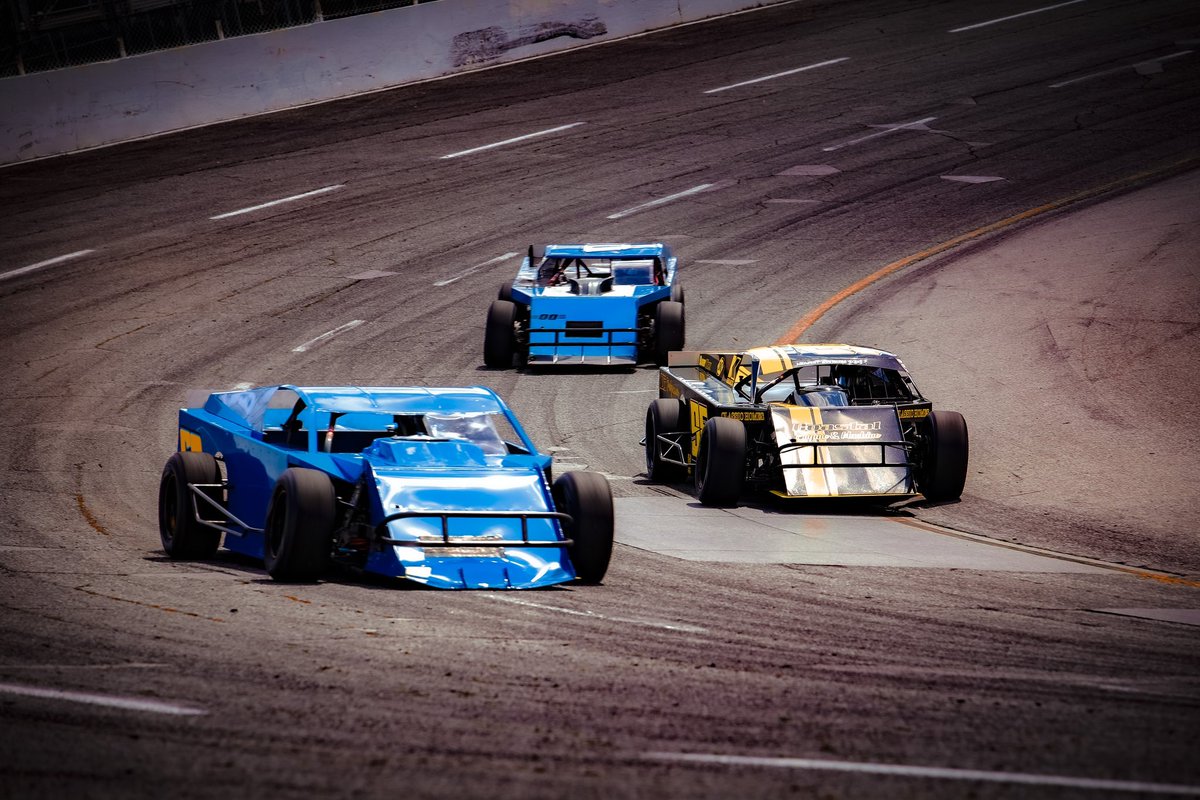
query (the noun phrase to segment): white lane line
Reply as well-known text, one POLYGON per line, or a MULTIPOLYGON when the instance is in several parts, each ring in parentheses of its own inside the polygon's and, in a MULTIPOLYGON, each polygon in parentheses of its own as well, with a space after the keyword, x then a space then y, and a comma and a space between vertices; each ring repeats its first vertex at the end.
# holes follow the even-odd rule
POLYGON ((689 196, 697 194, 712 188, 716 184, 705 183, 677 193, 650 201, 631 208, 608 215, 606 219, 619 219, 649 208, 655 207, 661 205, 689 196))
POLYGON ((1192 54, 1194 50, 1184 50, 1164 56, 1118 67, 1051 84, 1048 88, 1057 88, 1121 72, 1132 68, 1140 74, 1150 74, 1161 71, 1161 64, 1166 61, 1192 54))
POLYGON ((748 265, 757 263, 758 259, 700 259, 693 262, 699 264, 705 264, 735 266, 748 265))
POLYGON ((15 684, 0 683, 0 693, 45 699, 60 700, 121 709, 163 714, 189 716, 207 714, 205 710, 163 702, 81 692, 49 689, 15 684))
POLYGON ((947 32, 954 33, 972 30, 1015 19, 1048 11, 1084 2, 1086 0, 1068 0, 1065 2, 1038 8, 999 18, 989 20, 952 29, 947 32))
POLYGON ((883 129, 870 134, 835 145, 822 148, 823 151, 829 152, 853 145, 898 131, 920 127, 936 120, 936 117, 930 117, 906 123, 900 123, 893 125, 875 126, 883 129))
POLYGON ((491 265, 502 262, 520 255, 516 252, 509 252, 464 270, 456 276, 436 282, 433 285, 437 287, 445 286, 453 283, 491 265))
POLYGON ((252 206, 211 216, 209 220, 219 220, 248 213, 282 204, 292 202, 344 188, 345 184, 336 184, 296 195, 278 199, 252 206))
POLYGON ((707 633, 706 629, 696 626, 680 623, 672 623, 650 620, 605 616, 591 611, 581 611, 522 600, 502 595, 486 595, 493 599, 527 607, 557 612, 569 615, 585 617, 606 621, 638 625, 664 629, 677 632, 692 633, 707 633))
POLYGON ((6 272, 0 274, 0 281, 21 275, 83 256, 95 252, 95 249, 86 249, 59 256, 6 272))
POLYGON ((658 392, 657 387, 652 389, 623 390, 618 390, 606 392, 606 394, 632 394, 658 392))
POLYGON ((357 327, 364 323, 364 320, 353 320, 340 326, 294 348, 293 352, 301 353, 306 352, 314 347, 339 334, 357 327))
POLYGON ((647 759, 654 760, 749 766, 775 767, 950 780, 1000 783, 1170 795, 1200 796, 1200 786, 1084 778, 1026 773, 1011 773, 962 769, 866 763, 797 758, 779 758, 693 753, 652 752, 645 755, 647 759))
POLYGON ((850 57, 842 57, 816 63, 801 67, 732 84, 704 91, 703 94, 711 94, 775 79, 807 71, 848 61, 850 57))
POLYGON ((585 124, 584 122, 575 122, 527 134, 497 142, 441 156, 440 159, 451 159, 484 151, 491 149, 567 130, 585 124))

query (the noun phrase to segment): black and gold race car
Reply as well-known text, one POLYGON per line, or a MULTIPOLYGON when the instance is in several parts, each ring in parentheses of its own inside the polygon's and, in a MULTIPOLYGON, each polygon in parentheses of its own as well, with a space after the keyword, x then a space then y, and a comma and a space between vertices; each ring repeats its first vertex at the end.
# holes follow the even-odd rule
POLYGON ((659 373, 659 396, 647 409, 644 445, 648 478, 663 483, 680 482, 693 475, 698 499, 706 505, 736 505, 744 488, 757 488, 785 498, 822 498, 853 497, 890 502, 920 494, 934 502, 958 499, 963 491, 968 461, 968 432, 961 413, 932 410, 932 403, 921 395, 897 356, 877 349, 841 344, 809 344, 756 348, 738 352, 674 352, 659 373))

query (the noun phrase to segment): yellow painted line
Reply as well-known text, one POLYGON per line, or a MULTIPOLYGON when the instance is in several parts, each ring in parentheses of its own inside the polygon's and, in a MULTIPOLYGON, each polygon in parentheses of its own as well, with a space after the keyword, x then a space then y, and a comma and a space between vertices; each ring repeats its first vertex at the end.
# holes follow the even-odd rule
POLYGON ((1200 588, 1200 581, 1166 573, 1098 560, 1086 557, 1069 555, 1046 549, 997 540, 984 536, 951 529, 914 519, 896 518, 895 522, 917 529, 936 534, 1025 553, 1129 574, 1139 578, 1175 585, 1200 588))
POLYGON ((1160 168, 1140 173, 1045 204, 962 234, 891 263, 835 293, 799 320, 772 344, 785 345, 794 343, 802 336, 822 317, 841 302, 893 273, 947 251, 959 245, 1072 204, 1131 186, 1149 179, 1166 177, 1200 165, 1200 157, 1190 157, 1160 168))

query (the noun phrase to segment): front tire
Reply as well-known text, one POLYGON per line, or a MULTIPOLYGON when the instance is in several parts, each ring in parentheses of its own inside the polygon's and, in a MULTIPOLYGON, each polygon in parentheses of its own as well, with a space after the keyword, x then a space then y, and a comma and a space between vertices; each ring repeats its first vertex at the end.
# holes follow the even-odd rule
POLYGON ((274 580, 284 582, 311 582, 321 576, 329 566, 337 502, 333 485, 328 475, 315 469, 289 468, 281 475, 276 484, 268 511, 264 534, 264 561, 268 572, 274 580))
POLYGON ((661 457, 661 444, 658 440, 659 435, 684 433, 686 429, 683 422, 683 408, 678 400, 666 398, 653 400, 647 410, 645 426, 645 457, 647 478, 658 483, 672 483, 682 481, 686 475, 686 468, 675 464, 663 461, 661 457))
POLYGON ((497 369, 506 369, 511 367, 515 350, 515 335, 514 328, 516 316, 516 304, 506 300, 494 300, 489 308, 486 323, 484 349, 484 360, 487 367, 497 369))
MULTIPOLYGON (((217 520, 219 512, 194 496, 188 484, 221 484, 222 480, 218 463, 210 453, 186 451, 174 453, 167 461, 160 480, 159 501, 159 515, 160 537, 164 551, 172 559, 184 560, 212 558, 219 546, 221 531, 209 527, 197 521, 195 512, 197 508, 205 519, 217 520)), ((204 494, 217 502, 222 502, 222 489, 218 486, 200 489, 204 494)))
POLYGON ((613 544, 614 517, 611 491, 606 479, 597 473, 587 472, 567 472, 555 481, 553 489, 556 510, 568 514, 572 519, 571 523, 563 523, 564 532, 574 543, 567 549, 577 576, 582 583, 595 584, 601 583, 609 565, 613 544))
POLYGON ((927 500, 934 502, 945 502, 959 499, 964 489, 968 464, 969 448, 968 432, 965 420, 960 413, 952 411, 932 411, 927 418, 927 444, 918 478, 918 487, 927 500))
POLYGON ((656 308, 655 329, 654 354, 656 364, 660 366, 666 366, 669 352, 683 350, 685 337, 684 308, 683 303, 667 300, 659 303, 656 308))
POLYGON ((747 441, 745 426, 741 421, 723 417, 712 417, 706 422, 702 430, 699 451, 695 467, 695 480, 697 496, 702 504, 712 506, 736 506, 743 487, 747 441))

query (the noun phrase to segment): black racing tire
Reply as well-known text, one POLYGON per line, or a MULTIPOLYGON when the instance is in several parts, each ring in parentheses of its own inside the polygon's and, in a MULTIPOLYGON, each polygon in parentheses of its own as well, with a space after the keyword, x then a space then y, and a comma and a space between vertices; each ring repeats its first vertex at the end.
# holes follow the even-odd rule
POLYGON ((684 288, 681 282, 677 279, 671 286, 671 290, 670 299, 682 305, 685 303, 685 295, 684 288))
POLYGON ((305 468, 288 468, 277 480, 268 511, 264 533, 264 561, 268 572, 274 580, 284 582, 311 582, 317 580, 329 567, 337 501, 332 481, 325 472, 305 468))
POLYGON ((667 398, 660 398, 651 402, 647 410, 645 426, 645 451, 646 473, 650 480, 660 483, 673 483, 681 481, 686 477, 686 468, 673 463, 665 462, 661 459, 661 448, 657 438, 661 434, 683 433, 687 430, 683 420, 684 408, 678 400, 667 398))
POLYGON ((498 299, 504 301, 513 302, 513 281, 510 280, 502 283, 498 292, 498 299))
POLYGON ((516 343, 514 326, 516 317, 516 304, 505 300, 494 300, 489 308, 486 323, 484 349, 484 360, 487 367, 495 369, 506 369, 512 366, 516 343))
POLYGON ((702 430, 699 451, 694 470, 697 497, 702 504, 710 506, 736 506, 741 493, 744 481, 747 438, 745 426, 741 421, 723 417, 714 417, 707 420, 702 430))
MULTIPOLYGON (((160 537, 164 551, 170 558, 179 560, 206 559, 214 555, 220 543, 221 531, 202 524, 195 519, 196 502, 200 502, 199 509, 204 519, 225 522, 218 510, 193 497, 189 484, 221 484, 222 480, 219 465, 210 453, 185 451, 174 453, 167 461, 161 476, 159 494, 159 517, 160 537)), ((219 504, 223 502, 223 491, 219 486, 200 490, 219 504)))
POLYGON ((574 542, 567 550, 579 581, 588 584, 598 584, 603 580, 610 562, 613 545, 614 516, 611 492, 608 482, 603 476, 592 472, 567 472, 554 482, 553 489, 556 510, 568 514, 573 520, 569 523, 563 522, 564 534, 574 542))
POLYGON ((964 418, 960 413, 952 411, 931 411, 926 420, 926 448, 918 475, 918 488, 927 500, 934 502, 954 501, 960 498, 964 488, 968 466, 969 450, 968 429, 964 418))
POLYGON ((656 308, 655 317, 655 325, 654 354, 656 364, 660 366, 666 366, 669 352, 682 350, 684 346, 685 334, 684 307, 682 303, 669 300, 659 302, 656 308))

